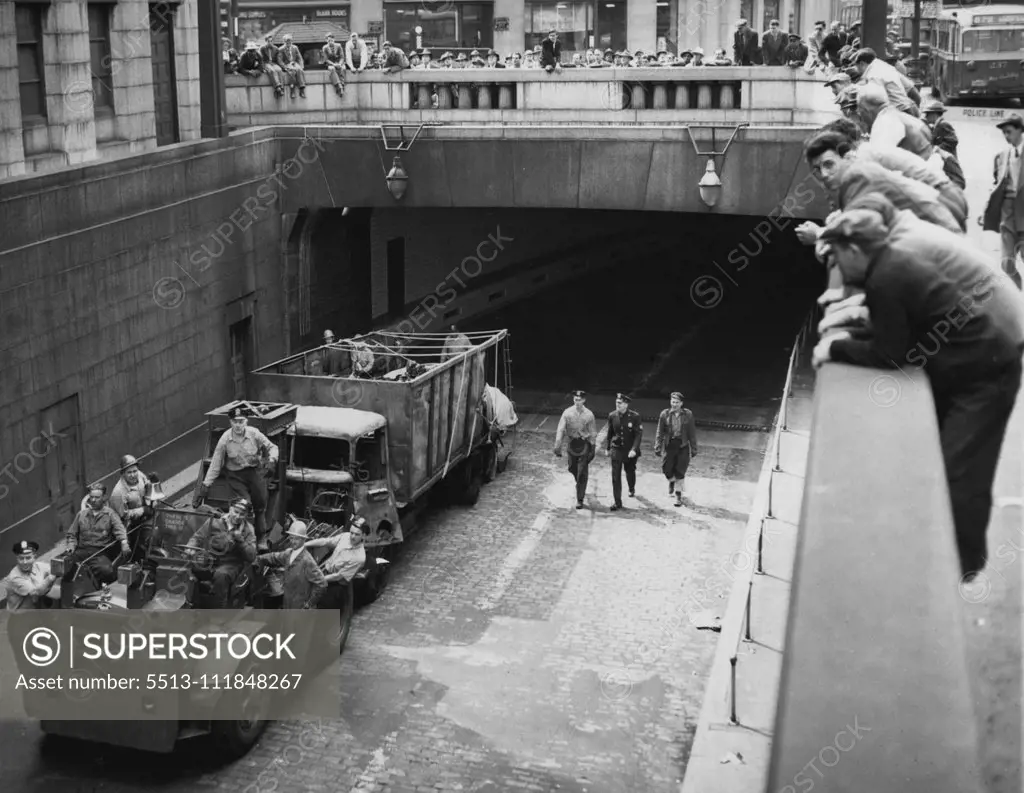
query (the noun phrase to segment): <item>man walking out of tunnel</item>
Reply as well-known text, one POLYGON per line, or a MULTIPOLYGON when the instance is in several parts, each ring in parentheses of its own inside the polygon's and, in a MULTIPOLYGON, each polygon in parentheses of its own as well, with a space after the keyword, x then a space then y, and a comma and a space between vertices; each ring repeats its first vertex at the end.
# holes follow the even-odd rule
POLYGON ((697 453, 697 442, 694 419, 691 411, 683 407, 683 394, 677 391, 671 394, 670 407, 662 411, 658 420, 655 443, 655 455, 660 457, 664 454, 662 470, 669 483, 669 494, 676 494, 675 506, 682 506, 683 481, 690 461, 697 453))
POLYGON ((605 447, 605 453, 611 455, 612 473, 612 484, 614 503, 610 510, 615 511, 623 508, 621 478, 624 469, 630 497, 635 497, 636 465, 639 457, 642 438, 642 422, 640 414, 629 407, 631 397, 620 392, 616 397, 616 409, 609 414, 607 424, 598 436, 597 445, 605 447))
POLYGON ((589 465, 595 454, 596 419, 592 411, 585 406, 586 396, 585 391, 574 391, 573 396, 574 405, 564 410, 557 428, 553 454, 560 457, 562 453, 562 443, 564 438, 568 437, 568 450, 569 458, 568 469, 576 481, 576 509, 582 509, 589 476, 589 465))

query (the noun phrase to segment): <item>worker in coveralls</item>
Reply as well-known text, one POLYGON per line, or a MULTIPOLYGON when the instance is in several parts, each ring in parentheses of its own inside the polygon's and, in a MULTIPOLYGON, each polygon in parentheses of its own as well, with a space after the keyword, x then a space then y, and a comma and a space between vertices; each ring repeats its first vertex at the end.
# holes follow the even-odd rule
POLYGON ((568 437, 569 470, 576 482, 576 509, 582 509, 589 476, 589 465, 595 455, 596 422, 594 414, 585 406, 586 396, 585 391, 574 391, 573 396, 574 405, 563 412, 556 433, 554 448, 554 455, 561 457, 563 438, 568 437))
POLYGON ((636 465, 639 457, 642 438, 642 421, 638 412, 629 408, 630 396, 619 392, 616 397, 616 408, 608 417, 608 423, 598 437, 598 445, 604 445, 606 454, 610 454, 612 470, 612 484, 614 503, 610 510, 615 511, 623 508, 621 478, 624 469, 630 497, 635 497, 636 465))
POLYGON ((327 589, 327 583, 324 574, 305 546, 308 540, 307 525, 302 521, 294 521, 286 532, 289 542, 289 547, 283 551, 262 554, 257 557, 257 561, 260 565, 282 568, 284 572, 284 588, 283 609, 314 609, 327 589))
POLYGON ((683 481, 690 461, 697 453, 697 442, 694 419, 691 411, 683 407, 683 393, 673 392, 670 399, 670 407, 661 412, 658 422, 655 443, 655 456, 664 456, 662 470, 669 483, 669 494, 676 494, 675 506, 682 506, 683 481))
POLYGON ((45 597, 56 581, 56 577, 50 573, 49 566, 36 560, 39 549, 38 543, 31 541, 19 541, 12 548, 18 562, 5 579, 0 582, 0 589, 6 589, 7 611, 27 610, 48 607, 50 601, 45 597))
POLYGON ((131 553, 125 527, 117 515, 107 504, 106 486, 99 484, 90 487, 87 506, 77 514, 67 532, 66 537, 68 551, 76 564, 69 571, 68 579, 74 575, 79 565, 83 566, 96 588, 104 584, 115 582, 117 575, 112 564, 114 549, 106 547, 119 542, 122 554, 126 559, 131 553))
POLYGON ((251 502, 255 515, 254 519, 257 542, 264 545, 267 532, 265 514, 267 503, 267 489, 265 479, 265 471, 275 466, 278 460, 278 447, 257 429, 247 426, 247 420, 241 408, 236 408, 231 415, 231 428, 221 436, 214 451, 208 472, 193 501, 193 506, 197 508, 215 482, 222 491, 213 497, 224 500, 234 497, 248 498, 251 502))

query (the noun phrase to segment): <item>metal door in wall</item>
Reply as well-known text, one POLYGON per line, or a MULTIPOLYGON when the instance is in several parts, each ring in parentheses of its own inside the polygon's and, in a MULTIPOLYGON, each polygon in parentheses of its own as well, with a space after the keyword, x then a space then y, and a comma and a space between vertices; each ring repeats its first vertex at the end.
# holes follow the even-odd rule
POLYGON ((164 3, 150 5, 149 21, 152 52, 151 62, 152 68, 157 142, 160 146, 175 143, 179 141, 173 28, 174 18, 174 7, 164 3))
POLYGON ((85 489, 77 393, 49 407, 42 412, 40 438, 46 442, 45 464, 47 487, 55 529, 62 532, 68 528, 78 510, 85 489))

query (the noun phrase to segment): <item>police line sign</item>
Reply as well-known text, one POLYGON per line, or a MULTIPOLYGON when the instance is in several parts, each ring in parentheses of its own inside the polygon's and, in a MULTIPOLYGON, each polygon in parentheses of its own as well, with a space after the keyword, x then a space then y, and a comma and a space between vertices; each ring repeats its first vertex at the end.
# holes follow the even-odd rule
POLYGON ((337 686, 333 682, 341 635, 337 610, 280 610, 136 612, 119 613, 72 610, 17 612, 0 616, 0 718, 24 715, 51 720, 243 719, 242 706, 254 694, 261 698, 266 719, 292 719, 303 715, 336 717, 339 711, 337 686))

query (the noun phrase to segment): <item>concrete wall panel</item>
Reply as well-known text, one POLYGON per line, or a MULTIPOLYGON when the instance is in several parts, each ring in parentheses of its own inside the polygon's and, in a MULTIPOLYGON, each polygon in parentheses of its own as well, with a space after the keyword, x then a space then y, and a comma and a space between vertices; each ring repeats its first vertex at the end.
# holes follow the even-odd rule
POLYGON ((579 208, 634 210, 645 205, 648 180, 652 164, 652 143, 641 144, 621 142, 585 141, 582 145, 580 169, 579 208))
POLYGON ((555 207, 574 208, 578 206, 579 191, 581 144, 576 141, 548 141, 540 145, 515 145, 514 157, 516 179, 515 186, 515 205, 519 207, 555 207))
POLYGON ((514 157, 510 146, 494 141, 479 142, 462 141, 444 143, 448 168, 448 184, 453 206, 513 206, 515 202, 515 188, 516 174, 514 157))

